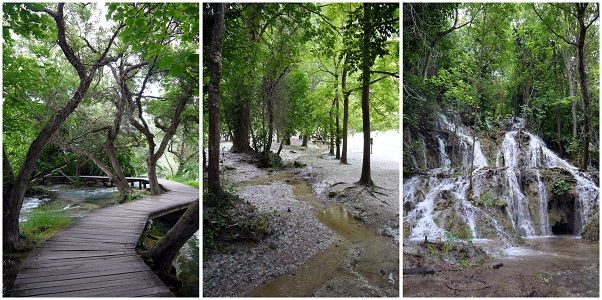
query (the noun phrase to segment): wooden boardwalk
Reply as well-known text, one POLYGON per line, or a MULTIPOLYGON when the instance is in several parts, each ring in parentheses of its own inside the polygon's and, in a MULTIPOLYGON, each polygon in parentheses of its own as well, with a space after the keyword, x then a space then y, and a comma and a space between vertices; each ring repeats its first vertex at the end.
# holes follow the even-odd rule
POLYGON ((170 192, 157 196, 149 196, 137 201, 101 209, 80 220, 70 227, 52 237, 24 261, 21 271, 18 275, 10 296, 17 297, 27 296, 68 297, 148 297, 174 296, 170 291, 135 252, 135 247, 148 219, 186 208, 191 203, 199 198, 199 190, 180 183, 160 179, 160 184, 170 192))

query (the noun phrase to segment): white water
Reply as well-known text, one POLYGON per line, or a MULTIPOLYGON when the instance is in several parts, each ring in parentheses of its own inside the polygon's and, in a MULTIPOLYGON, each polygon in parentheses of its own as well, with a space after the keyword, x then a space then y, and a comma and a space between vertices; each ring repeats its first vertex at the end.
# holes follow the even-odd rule
POLYGON ((449 157, 446 152, 446 145, 444 140, 440 137, 438 137, 439 152, 440 156, 440 161, 442 165, 443 168, 448 169, 451 167, 451 161, 449 158, 449 157))
MULTIPOLYGON (((566 170, 575 177, 577 200, 576 206, 579 217, 578 232, 587 223, 598 204, 599 189, 589 175, 581 172, 574 166, 559 157, 537 136, 524 130, 525 121, 516 117, 510 131, 506 132, 501 146, 494 150, 495 168, 489 168, 479 140, 475 138, 474 149, 474 162, 472 198, 477 199, 481 197, 481 192, 489 188, 494 188, 497 197, 507 202, 506 214, 516 232, 523 237, 540 236, 550 236, 552 232, 548 217, 548 191, 542 179, 540 168, 558 168, 566 170), (520 183, 523 171, 535 170, 539 207, 531 207, 520 183), (519 137, 526 139, 525 134, 529 139, 528 145, 520 145, 519 137), (535 226, 536 217, 539 226, 535 226)), ((451 157, 446 151, 447 147, 446 140, 437 133, 439 164, 438 168, 429 170, 429 176, 418 176, 411 178, 404 183, 404 207, 410 207, 404 219, 410 226, 410 238, 415 239, 427 236, 431 239, 442 238, 446 230, 438 225, 438 221, 442 219, 442 212, 436 210, 437 204, 444 200, 441 194, 446 191, 454 196, 453 206, 442 209, 453 209, 471 229, 474 237, 480 238, 477 218, 486 219, 486 223, 491 226, 502 240, 513 240, 499 222, 499 216, 493 215, 490 210, 474 205, 467 196, 469 181, 465 171, 459 173, 465 175, 454 175, 451 157)), ((459 157, 465 169, 470 162, 473 138, 471 132, 463 126, 452 123, 445 116, 441 116, 437 125, 439 130, 458 137, 459 157)), ((423 146, 426 138, 422 137, 423 146)))

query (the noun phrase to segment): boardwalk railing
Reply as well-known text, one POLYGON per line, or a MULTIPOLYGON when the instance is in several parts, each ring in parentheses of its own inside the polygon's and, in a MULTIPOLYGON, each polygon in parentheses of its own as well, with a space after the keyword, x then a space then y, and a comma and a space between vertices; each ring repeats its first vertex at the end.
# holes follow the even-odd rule
MULTIPOLYGON (((72 182, 76 179, 79 179, 86 183, 100 183, 104 185, 113 185, 108 176, 96 176, 86 175, 84 176, 47 176, 43 177, 43 181, 55 183, 68 183, 72 182)), ((146 189, 149 184, 148 178, 140 177, 126 177, 126 179, 131 186, 132 187, 136 187, 142 189, 146 189)))
POLYGON ((13 286, 10 296, 85 297, 134 297, 138 296, 151 297, 173 296, 170 291, 135 252, 135 247, 148 219, 185 208, 189 204, 199 199, 199 190, 183 184, 167 180, 160 180, 160 184, 169 192, 156 196, 149 196, 139 200, 98 210, 51 238, 25 260, 13 286))

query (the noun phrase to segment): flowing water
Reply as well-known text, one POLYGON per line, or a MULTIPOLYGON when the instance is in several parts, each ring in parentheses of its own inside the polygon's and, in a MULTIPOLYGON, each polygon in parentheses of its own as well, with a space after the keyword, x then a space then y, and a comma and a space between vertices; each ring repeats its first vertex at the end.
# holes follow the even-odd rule
POLYGON ((314 209, 316 219, 341 237, 327 248, 313 256, 299 267, 288 273, 260 285, 251 291, 250 296, 311 296, 328 282, 339 280, 347 281, 351 278, 361 277, 361 281, 384 290, 393 291, 397 290, 399 275, 398 267, 399 263, 397 243, 391 238, 379 235, 374 228, 366 225, 357 219, 341 204, 323 205, 316 197, 311 188, 303 181, 294 177, 290 172, 281 172, 266 178, 262 177, 244 181, 239 185, 264 185, 279 181, 283 181, 292 186, 294 196, 297 200, 306 202, 314 209))
POLYGON ((24 198, 20 216, 21 223, 27 219, 27 214, 32 210, 42 205, 54 209, 67 211, 72 217, 79 218, 89 214, 91 211, 109 206, 116 203, 119 193, 115 187, 96 187, 75 185, 63 184, 56 184, 52 185, 46 185, 38 186, 37 190, 24 198))
MULTIPOLYGON (((438 270, 435 276, 404 276, 404 296, 410 296, 447 297, 451 296, 462 297, 520 297, 529 296, 598 297, 599 293, 599 243, 583 240, 573 236, 527 237, 523 246, 505 248, 500 240, 474 240, 474 243, 483 248, 493 259, 482 266, 463 270, 455 268, 438 270), (462 282, 467 284, 466 289, 462 291, 453 290, 448 287, 450 282, 462 282), (496 270, 491 267, 495 263, 503 263, 502 267, 496 270), (471 284, 477 287, 470 290, 471 284)), ((420 241, 405 242, 409 246, 420 241)))
MULTIPOLYGON (((443 210, 451 211, 470 227, 474 238, 490 238, 481 234, 485 228, 479 228, 479 224, 487 224, 505 243, 505 248, 514 245, 517 241, 503 224, 507 220, 513 231, 522 237, 547 236, 552 233, 548 215, 548 203, 550 196, 542 175, 543 171, 559 169, 571 175, 575 181, 575 234, 580 232, 597 209, 599 198, 599 187, 590 174, 582 172, 549 149, 539 137, 525 130, 525 121, 515 117, 509 131, 504 134, 501 146, 496 146, 490 157, 495 158, 495 166, 490 168, 480 138, 474 138, 470 130, 461 125, 449 121, 447 116, 440 115, 431 139, 437 143, 432 151, 439 152, 433 157, 438 157, 439 163, 436 168, 426 170, 426 174, 417 175, 406 180, 403 185, 404 225, 409 227, 409 238, 414 239, 423 239, 425 235, 431 239, 443 238, 446 231, 445 226, 437 222, 445 216, 443 210), (504 210, 504 215, 483 208, 468 199, 482 199, 488 193, 490 198, 494 198, 506 204, 499 204, 504 210), (537 206, 532 205, 525 189, 525 181, 527 177, 536 180, 537 206), (468 176, 467 171, 470 165, 471 152, 474 152, 474 166, 472 176, 468 176), (449 145, 455 143, 457 152, 451 153, 449 145), (456 138, 447 140, 442 132, 456 138), (450 205, 445 203, 450 196, 454 201, 450 205), (472 194, 469 188, 472 177, 472 194), (457 160, 449 159, 456 154, 457 160)), ((421 136, 420 140, 425 145, 426 136, 421 136)))

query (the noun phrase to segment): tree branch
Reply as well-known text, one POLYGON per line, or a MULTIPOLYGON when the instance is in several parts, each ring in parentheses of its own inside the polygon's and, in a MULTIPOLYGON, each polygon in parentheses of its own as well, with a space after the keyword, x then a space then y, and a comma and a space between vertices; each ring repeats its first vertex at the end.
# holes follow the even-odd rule
POLYGON ((560 38, 565 42, 568 44, 575 46, 577 46, 577 43, 575 42, 570 41, 563 36, 555 32, 543 19, 537 10, 535 6, 535 4, 532 4, 533 11, 535 12, 538 17, 548 30, 556 36, 560 38))

